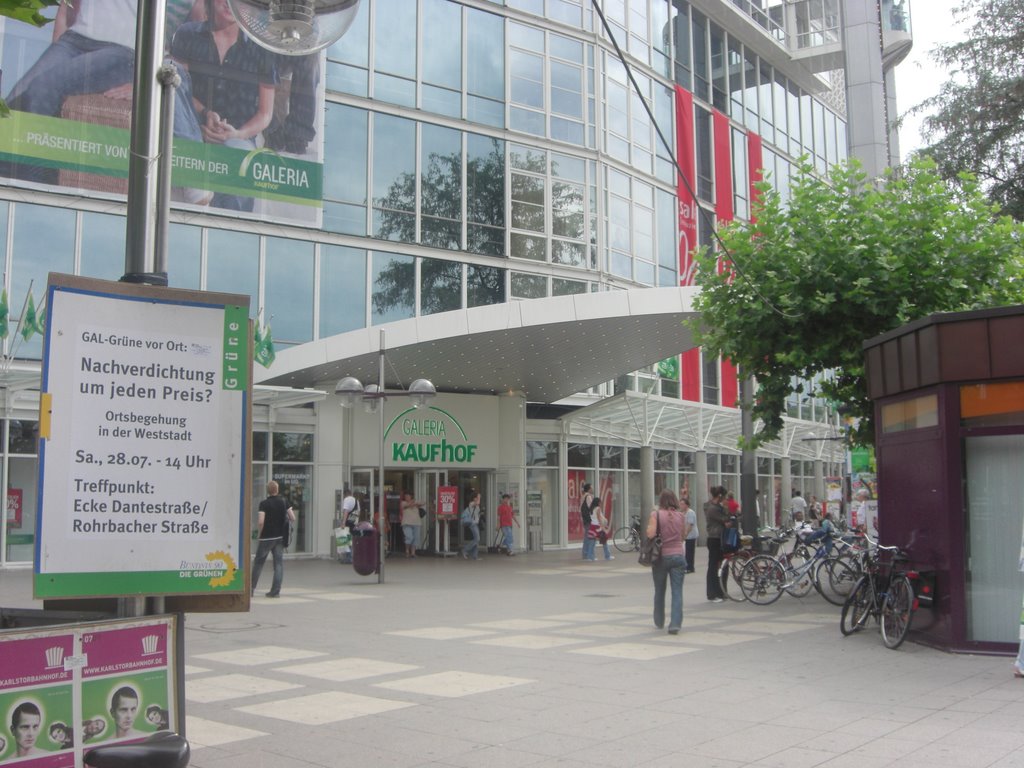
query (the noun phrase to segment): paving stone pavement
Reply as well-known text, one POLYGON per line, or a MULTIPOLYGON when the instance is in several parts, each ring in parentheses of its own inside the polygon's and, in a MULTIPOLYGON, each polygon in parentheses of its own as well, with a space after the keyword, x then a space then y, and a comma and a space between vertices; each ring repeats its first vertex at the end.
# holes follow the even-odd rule
MULTIPOLYGON (((196 768, 286 768, 357 765, 415 768, 419 766, 567 768, 604 766, 771 767, 1024 768, 1024 680, 1013 680, 1010 659, 947 654, 909 642, 896 652, 886 649, 874 627, 844 639, 838 630, 839 610, 813 594, 799 601, 787 595, 771 607, 704 601, 703 550, 698 551, 697 573, 686 577, 683 629, 674 637, 652 627, 650 571, 635 564, 635 556, 622 554, 614 561, 582 562, 578 550, 482 557, 478 562, 426 557, 386 561, 386 583, 357 575, 351 566, 325 560, 288 561, 281 598, 257 597, 249 614, 189 614, 186 621, 186 728, 196 768)), ((32 607, 28 571, 0 572, 0 606, 32 607)))

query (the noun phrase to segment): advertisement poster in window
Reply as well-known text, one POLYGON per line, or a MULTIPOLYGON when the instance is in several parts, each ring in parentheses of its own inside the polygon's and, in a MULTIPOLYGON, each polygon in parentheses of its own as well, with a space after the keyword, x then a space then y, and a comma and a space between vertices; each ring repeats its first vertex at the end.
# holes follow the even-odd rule
MULTIPOLYGON (((324 54, 294 57, 272 54, 242 33, 225 0, 199 2, 168 2, 164 46, 183 79, 176 93, 173 124, 172 206, 300 225, 320 226, 322 201, 324 54), (219 56, 216 41, 231 41, 226 51, 219 56)), ((56 22, 43 28, 9 21, 0 28, 4 96, 11 111, 11 117, 0 122, 0 177, 15 184, 124 199, 127 191, 129 135, 137 12, 137 0, 83 0, 58 6, 56 22)))
POLYGON ((247 556, 251 342, 247 296, 132 285, 50 273, 46 304, 48 312, 40 398, 39 491, 37 502, 34 593, 37 598, 110 597, 129 595, 204 595, 244 593, 247 556))
POLYGON ((13 529, 20 528, 22 524, 22 509, 23 497, 22 490, 17 488, 8 488, 6 498, 6 522, 9 529, 13 529))
POLYGON ((580 515, 580 507, 583 497, 583 487, 586 482, 586 470, 570 469, 567 472, 568 502, 568 542, 582 541, 584 534, 582 519, 580 515))

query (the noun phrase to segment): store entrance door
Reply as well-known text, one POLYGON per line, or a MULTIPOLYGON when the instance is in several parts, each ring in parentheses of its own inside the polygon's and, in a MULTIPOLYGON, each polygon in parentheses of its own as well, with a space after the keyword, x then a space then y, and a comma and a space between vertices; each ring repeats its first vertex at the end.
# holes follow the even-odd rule
POLYGON ((438 488, 447 485, 448 474, 446 470, 425 470, 417 472, 415 478, 415 498, 423 502, 428 512, 427 516, 423 521, 421 530, 422 542, 421 546, 429 552, 438 553, 443 552, 446 548, 447 540, 442 529, 443 522, 437 520, 438 502, 438 488))

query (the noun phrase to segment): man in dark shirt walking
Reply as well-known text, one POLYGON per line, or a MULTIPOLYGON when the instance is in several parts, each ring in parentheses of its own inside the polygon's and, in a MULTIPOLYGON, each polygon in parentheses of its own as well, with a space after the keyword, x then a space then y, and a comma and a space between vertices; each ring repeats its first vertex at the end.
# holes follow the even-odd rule
POLYGON ((267 597, 275 598, 279 596, 283 577, 283 567, 284 537, 289 522, 294 522, 296 518, 293 509, 287 501, 279 495, 279 484, 272 480, 267 485, 268 498, 260 502, 258 516, 258 546, 252 570, 251 590, 254 596, 260 574, 268 554, 273 554, 273 578, 271 590, 266 593, 267 597))

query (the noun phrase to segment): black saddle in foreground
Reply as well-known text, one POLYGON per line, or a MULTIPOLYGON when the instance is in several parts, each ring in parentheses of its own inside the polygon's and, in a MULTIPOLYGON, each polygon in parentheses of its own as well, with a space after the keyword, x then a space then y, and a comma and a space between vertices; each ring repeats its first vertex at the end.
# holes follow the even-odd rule
POLYGON ((96 747, 86 752, 84 756, 85 764, 94 768, 186 768, 190 758, 190 745, 184 737, 169 731, 160 731, 140 742, 96 747))

